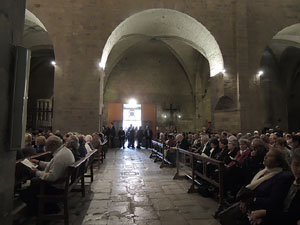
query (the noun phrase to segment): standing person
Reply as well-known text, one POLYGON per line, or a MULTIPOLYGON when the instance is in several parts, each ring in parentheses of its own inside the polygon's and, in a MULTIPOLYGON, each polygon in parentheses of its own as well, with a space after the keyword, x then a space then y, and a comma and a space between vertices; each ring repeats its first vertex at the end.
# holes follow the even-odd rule
POLYGON ((111 136, 111 130, 109 126, 107 127, 106 128, 104 134, 104 135, 106 138, 107 141, 108 139, 108 146, 111 147, 111 139, 110 134, 111 136))
POLYGON ((160 131, 158 126, 156 126, 156 135, 155 139, 158 140, 159 140, 160 136, 160 131))
POLYGON ((125 145, 124 147, 125 143, 125 132, 121 126, 119 131, 118 132, 118 136, 120 145, 120 149, 121 148, 125 149, 125 145))
POLYGON ((129 132, 129 147, 134 148, 135 148, 134 144, 135 140, 135 129, 132 125, 129 132))
POLYGON ((111 129, 110 135, 111 143, 111 147, 114 148, 114 140, 116 135, 116 131, 113 123, 111 123, 111 127, 110 131, 111 129))
POLYGON ((150 130, 149 126, 146 126, 146 130, 145 130, 144 134, 146 141, 146 149, 149 149, 147 148, 152 146, 152 141, 153 133, 151 129, 150 130))
POLYGON ((137 148, 140 149, 141 147, 142 139, 143 141, 144 132, 141 126, 140 126, 138 131, 137 132, 136 136, 137 138, 137 148))

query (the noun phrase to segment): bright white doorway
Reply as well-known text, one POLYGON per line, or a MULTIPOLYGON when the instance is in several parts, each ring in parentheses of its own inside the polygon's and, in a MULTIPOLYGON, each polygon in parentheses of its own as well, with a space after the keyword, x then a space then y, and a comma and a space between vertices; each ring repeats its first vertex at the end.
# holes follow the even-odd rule
POLYGON ((130 127, 131 124, 134 127, 140 127, 141 125, 141 104, 131 103, 129 104, 124 104, 123 107, 123 129, 126 129, 130 127))

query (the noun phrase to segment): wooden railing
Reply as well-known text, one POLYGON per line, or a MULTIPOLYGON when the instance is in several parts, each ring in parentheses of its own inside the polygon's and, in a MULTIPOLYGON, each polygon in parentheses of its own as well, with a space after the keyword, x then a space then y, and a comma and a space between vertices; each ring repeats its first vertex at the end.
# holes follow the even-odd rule
MULTIPOLYGON (((72 191, 81 192, 82 197, 85 197, 85 180, 84 182, 85 173, 88 169, 92 164, 94 156, 97 154, 97 150, 94 150, 83 158, 77 161, 73 164, 68 167, 68 172, 66 177, 58 181, 54 182, 54 184, 64 184, 64 190, 61 194, 53 195, 47 195, 45 192, 45 185, 48 184, 53 184, 53 183, 41 180, 39 199, 39 211, 37 220, 38 224, 44 224, 43 222, 44 220, 63 219, 65 225, 69 225, 69 216, 68 203, 69 193, 72 191), (64 207, 63 214, 45 215, 44 211, 44 207, 46 202, 62 202, 64 207), (80 183, 80 185, 76 184, 80 183)), ((93 167, 91 167, 91 183, 93 180, 93 170, 92 172, 93 167)))
POLYGON ((164 144, 157 141, 152 140, 152 151, 150 155, 150 158, 155 158, 154 161, 154 162, 161 161, 160 169, 161 168, 165 166, 169 166, 172 164, 165 158, 165 154, 166 146, 164 144))
POLYGON ((223 185, 224 173, 225 168, 223 162, 207 157, 181 149, 176 149, 176 166, 177 170, 174 179, 179 179, 183 177, 187 177, 192 181, 191 187, 189 188, 188 193, 193 193, 197 191, 194 185, 200 185, 198 178, 200 178, 205 181, 218 188, 218 197, 219 205, 217 211, 216 209, 216 214, 222 210, 224 206, 224 183, 223 185), (191 175, 186 173, 182 177, 180 174, 180 168, 184 168, 191 171, 191 175), (214 168, 213 172, 216 174, 216 179, 211 178, 211 173, 208 173, 208 167, 214 168), (200 167, 202 169, 199 171, 196 169, 200 167), (196 165, 197 164, 200 166, 196 167, 196 165))

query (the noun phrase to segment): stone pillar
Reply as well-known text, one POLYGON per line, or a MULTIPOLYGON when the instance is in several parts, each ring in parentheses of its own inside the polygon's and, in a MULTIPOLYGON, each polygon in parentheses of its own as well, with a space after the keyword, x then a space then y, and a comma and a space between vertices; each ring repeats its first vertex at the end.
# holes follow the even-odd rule
POLYGON ((0 105, 1 103, 0 119, 0 196, 1 201, 0 208, 0 224, 8 225, 12 224, 12 215, 11 215, 13 204, 14 177, 15 169, 15 161, 16 153, 10 149, 10 131, 12 96, 12 92, 13 88, 12 81, 14 70, 14 56, 13 51, 14 47, 12 45, 20 44, 21 41, 24 23, 25 7, 25 0, 12 1, 10 0, 1 0, 0 7, 0 75, 1 79, 0 86, 0 105))
POLYGON ((238 88, 237 95, 238 93, 237 100, 237 106, 240 107, 241 131, 248 131, 251 123, 250 119, 247 112, 249 104, 249 100, 250 96, 249 91, 248 56, 248 37, 247 14, 247 0, 240 0, 235 2, 236 6, 235 13, 236 13, 235 17, 236 25, 236 60, 237 76, 238 88))
POLYGON ((199 63, 196 74, 195 79, 195 124, 195 131, 201 131, 203 126, 206 126, 207 121, 211 121, 212 119, 211 97, 211 87, 208 61, 202 59, 199 63))
POLYGON ((103 68, 100 68, 100 75, 99 73, 100 78, 100 82, 99 87, 100 85, 99 92, 99 130, 100 132, 103 125, 104 125, 103 122, 103 117, 104 101, 104 82, 105 72, 103 68))

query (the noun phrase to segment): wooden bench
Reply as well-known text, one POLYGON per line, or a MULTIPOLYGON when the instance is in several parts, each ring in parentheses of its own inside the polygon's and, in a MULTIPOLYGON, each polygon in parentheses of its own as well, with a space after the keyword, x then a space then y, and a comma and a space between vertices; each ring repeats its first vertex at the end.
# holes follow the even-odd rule
POLYGON ((224 187, 223 183, 225 166, 223 162, 194 153, 181 149, 176 149, 176 164, 177 170, 174 179, 179 179, 183 177, 188 177, 192 182, 191 186, 188 191, 188 193, 193 193, 197 191, 194 185, 200 185, 200 183, 197 179, 197 176, 214 186, 218 188, 218 197, 219 205, 215 213, 216 216, 224 207, 224 187), (217 172, 217 179, 213 179, 209 176, 208 171, 208 165, 213 165, 217 172), (191 175, 186 173, 184 176, 179 176, 180 168, 185 167, 187 170, 191 171, 191 175), (202 172, 196 171, 196 161, 200 161, 202 165, 202 172), (189 162, 187 162, 186 158, 189 158, 189 162))
MULTIPOLYGON (((30 179, 29 174, 24 174, 24 168, 28 168, 26 166, 21 163, 24 159, 18 159, 20 160, 16 160, 15 181, 15 188, 18 184, 19 185, 29 179, 30 179)), ((51 152, 47 151, 47 152, 36 154, 29 157, 27 158, 30 159, 35 159, 45 161, 50 161, 52 157, 52 156, 51 152)))
POLYGON ((161 161, 160 169, 161 168, 165 166, 169 166, 171 165, 171 161, 170 163, 165 157, 165 153, 164 155, 165 148, 166 149, 164 144, 154 140, 152 140, 152 146, 151 153, 149 157, 151 158, 155 158, 154 161, 154 162, 161 161))
POLYGON ((98 150, 96 149, 94 150, 87 155, 86 157, 89 157, 87 165, 87 170, 85 171, 86 173, 89 168, 90 170, 90 174, 87 174, 85 173, 84 177, 89 177, 91 182, 92 183, 94 179, 93 167, 94 159, 98 152, 98 150))
POLYGON ((69 193, 72 191, 81 192, 82 197, 85 197, 85 183, 84 179, 86 170, 90 167, 90 175, 87 176, 91 178, 91 182, 93 182, 93 159, 98 151, 99 150, 94 150, 85 157, 77 161, 72 165, 68 167, 67 176, 61 180, 51 183, 45 181, 41 181, 40 187, 39 202, 39 209, 38 216, 37 220, 38 224, 43 224, 44 219, 45 220, 60 219, 64 219, 64 224, 67 225, 69 224, 69 218, 68 203, 69 193), (64 206, 63 213, 61 214, 45 215, 44 211, 45 203, 49 202, 62 202, 64 206), (47 195, 45 192, 45 184, 64 184, 64 189, 62 193, 57 195, 47 195), (78 183, 80 184, 78 188, 78 183))
POLYGON ((99 147, 95 150, 97 150, 97 154, 95 154, 95 156, 93 160, 96 161, 97 161, 98 165, 98 167, 99 169, 102 162, 103 164, 105 157, 106 159, 106 154, 108 146, 107 147, 108 143, 106 142, 102 143, 104 144, 99 145, 99 147))
MULTIPOLYGON (((21 186, 24 183, 31 178, 30 169, 21 163, 24 159, 18 159, 17 161, 16 159, 15 178, 15 185, 14 183, 15 191, 13 206, 13 210, 12 213, 14 224, 18 224, 20 219, 21 220, 25 217, 26 211, 26 205, 19 197, 17 193, 17 191, 21 186)), ((53 157, 52 156, 51 152, 46 152, 33 155, 29 157, 28 158, 46 161, 51 161, 49 160, 53 157)))

